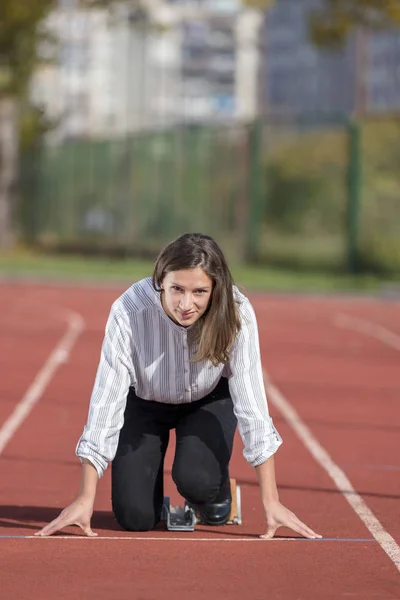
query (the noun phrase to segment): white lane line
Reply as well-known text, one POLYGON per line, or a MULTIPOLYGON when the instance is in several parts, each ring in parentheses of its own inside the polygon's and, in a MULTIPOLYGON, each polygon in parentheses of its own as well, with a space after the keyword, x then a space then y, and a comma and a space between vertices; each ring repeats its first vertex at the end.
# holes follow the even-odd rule
POLYGON ((302 420, 300 416, 294 408, 278 389, 271 383, 266 372, 264 372, 267 396, 270 402, 277 408, 319 465, 325 470, 355 512, 400 572, 400 548, 394 539, 386 530, 355 489, 344 472, 333 460, 302 420))
POLYGON ((266 540, 259 537, 249 538, 245 537, 231 538, 213 538, 187 537, 185 534, 181 537, 167 537, 121 536, 98 536, 94 537, 82 536, 61 536, 63 535, 53 536, 0 536, 0 539, 25 539, 58 540, 70 540, 74 541, 81 540, 96 540, 119 541, 123 540, 138 541, 152 541, 169 542, 173 541, 184 542, 234 542, 238 543, 249 542, 257 542, 264 543, 269 542, 327 542, 376 543, 373 538, 322 538, 318 539, 296 538, 274 538, 266 540))
POLYGON ((83 318, 78 314, 74 312, 68 312, 68 326, 66 332, 56 346, 24 395, 11 414, 4 423, 0 429, 0 454, 2 453, 7 444, 27 417, 35 405, 40 399, 61 364, 65 363, 68 359, 71 351, 78 338, 84 329, 85 325, 83 318))
POLYGON ((338 313, 334 318, 334 323, 336 327, 340 328, 353 330, 359 333, 375 338, 384 344, 393 348, 398 351, 400 351, 400 336, 385 327, 371 321, 348 315, 344 313, 338 313))

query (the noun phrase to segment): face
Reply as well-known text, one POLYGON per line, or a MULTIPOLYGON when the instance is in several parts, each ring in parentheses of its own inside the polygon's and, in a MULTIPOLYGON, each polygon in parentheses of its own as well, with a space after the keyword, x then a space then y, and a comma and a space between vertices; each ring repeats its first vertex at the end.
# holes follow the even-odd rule
POLYGON ((204 313, 207 310, 211 297, 213 285, 212 279, 199 267, 194 269, 173 271, 166 275, 161 286, 162 292, 162 302, 164 310, 170 318, 181 326, 188 327, 194 324, 204 313))

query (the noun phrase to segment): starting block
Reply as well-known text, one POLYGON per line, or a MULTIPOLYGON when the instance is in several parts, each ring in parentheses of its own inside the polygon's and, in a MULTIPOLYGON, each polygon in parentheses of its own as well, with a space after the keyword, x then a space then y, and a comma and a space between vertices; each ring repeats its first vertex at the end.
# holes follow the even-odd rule
MULTIPOLYGON (((200 515, 192 506, 185 502, 184 506, 170 506, 170 497, 164 497, 162 512, 162 519, 164 520, 169 531, 194 531, 196 524, 203 524, 200 515)), ((231 511, 227 525, 242 525, 241 504, 241 495, 240 486, 238 486, 235 479, 230 479, 232 502, 231 511)))

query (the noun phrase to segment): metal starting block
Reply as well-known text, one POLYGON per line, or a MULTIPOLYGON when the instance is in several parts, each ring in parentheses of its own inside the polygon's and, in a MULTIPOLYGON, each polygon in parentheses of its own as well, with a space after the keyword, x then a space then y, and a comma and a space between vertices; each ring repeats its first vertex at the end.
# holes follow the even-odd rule
POLYGON ((184 507, 178 506, 174 507, 170 505, 170 497, 164 497, 163 508, 163 518, 169 531, 194 531, 196 523, 196 517, 194 509, 185 503, 184 507))
MULTIPOLYGON (((194 531, 196 524, 207 524, 202 522, 200 514, 196 512, 194 508, 185 502, 184 506, 170 506, 170 497, 164 497, 162 513, 162 518, 165 522, 166 526, 169 531, 194 531)), ((230 479, 232 499, 231 513, 227 525, 242 525, 241 504, 241 495, 240 486, 237 485, 235 479, 230 479)))

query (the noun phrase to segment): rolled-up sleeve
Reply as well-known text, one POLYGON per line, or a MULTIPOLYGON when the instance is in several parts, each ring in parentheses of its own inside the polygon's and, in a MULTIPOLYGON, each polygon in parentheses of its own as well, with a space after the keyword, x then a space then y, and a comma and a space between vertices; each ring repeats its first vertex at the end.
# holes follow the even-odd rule
POLYGON ((133 382, 133 369, 130 350, 130 336, 125 315, 118 309, 118 305, 114 302, 107 322, 101 352, 100 360, 90 401, 88 419, 82 435, 77 444, 76 453, 79 458, 89 460, 95 467, 100 478, 102 476, 109 462, 113 460, 116 452, 119 437, 119 433, 124 421, 124 414, 129 387, 133 382))
POLYGON ((246 298, 240 305, 240 311, 242 326, 232 351, 231 358, 229 364, 231 375, 229 379, 229 386, 234 406, 234 411, 238 421, 238 428, 244 444, 244 456, 247 461, 254 466, 260 465, 276 452, 282 443, 282 439, 274 426, 269 413, 264 384, 260 353, 258 330, 256 318, 253 307, 246 298))

